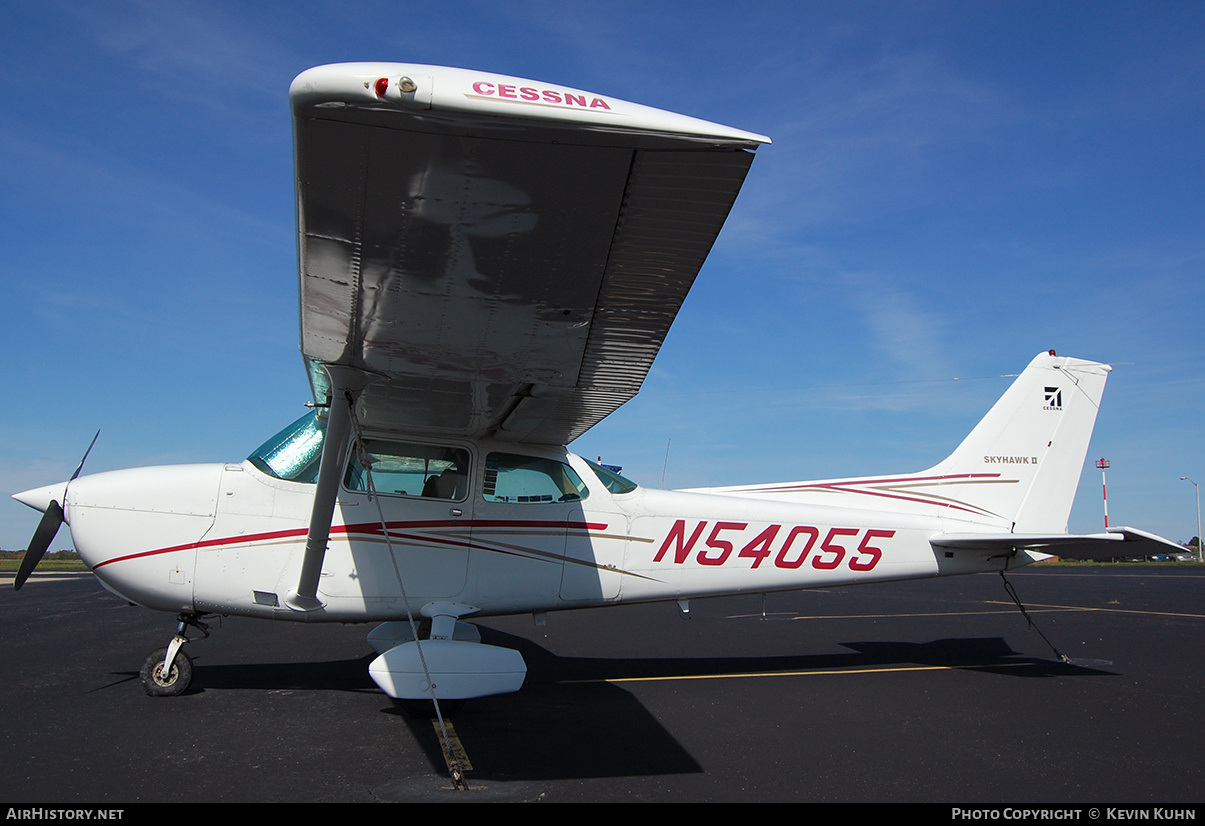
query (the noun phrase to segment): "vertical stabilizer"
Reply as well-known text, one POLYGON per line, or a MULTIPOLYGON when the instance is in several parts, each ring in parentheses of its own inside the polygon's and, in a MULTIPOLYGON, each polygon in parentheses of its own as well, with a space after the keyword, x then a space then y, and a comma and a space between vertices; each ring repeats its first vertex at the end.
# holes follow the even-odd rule
POLYGON ((994 477, 994 483, 974 486, 973 505, 1012 521, 1012 531, 1019 533, 1065 533, 1069 516, 1110 365, 1054 355, 1053 351, 1038 355, 948 459, 929 470, 930 474, 948 476, 972 474, 985 479, 994 477))

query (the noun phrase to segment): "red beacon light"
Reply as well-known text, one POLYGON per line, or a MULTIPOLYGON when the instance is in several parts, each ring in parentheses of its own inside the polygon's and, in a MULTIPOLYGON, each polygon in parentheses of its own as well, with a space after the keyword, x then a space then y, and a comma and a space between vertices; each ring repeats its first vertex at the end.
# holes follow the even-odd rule
POLYGON ((379 97, 385 97, 388 88, 389 80, 383 77, 377 80, 374 85, 374 90, 379 97))

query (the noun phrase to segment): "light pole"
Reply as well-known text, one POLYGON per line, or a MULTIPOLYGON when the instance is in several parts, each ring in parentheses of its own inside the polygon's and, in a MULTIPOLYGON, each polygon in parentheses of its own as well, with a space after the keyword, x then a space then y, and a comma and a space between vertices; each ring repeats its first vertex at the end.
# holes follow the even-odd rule
POLYGON ((1198 528, 1197 532, 1198 546, 1198 561, 1205 562, 1205 557, 1202 553, 1201 520, 1199 485, 1195 481, 1190 478, 1182 475, 1179 479, 1188 481, 1192 483, 1196 489, 1197 523, 1198 528))

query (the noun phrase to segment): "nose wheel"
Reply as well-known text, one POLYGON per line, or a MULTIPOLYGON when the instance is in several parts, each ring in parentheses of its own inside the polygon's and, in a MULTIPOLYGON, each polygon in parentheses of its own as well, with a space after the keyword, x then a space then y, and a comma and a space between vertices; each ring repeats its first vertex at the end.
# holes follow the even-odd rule
POLYGON ((185 652, 177 647, 173 657, 168 661, 169 647, 164 647, 149 654, 140 671, 140 680, 145 692, 149 696, 177 696, 186 691, 192 681, 193 667, 191 659, 185 652))
POLYGON ((191 658, 182 650, 183 643, 190 642, 185 633, 189 625, 199 629, 204 636, 208 638, 208 626, 200 621, 198 615, 182 614, 178 618, 178 624, 176 634, 167 647, 159 649, 148 655, 139 672, 140 681, 147 696, 177 696, 185 692, 190 685, 193 675, 193 666, 191 658))

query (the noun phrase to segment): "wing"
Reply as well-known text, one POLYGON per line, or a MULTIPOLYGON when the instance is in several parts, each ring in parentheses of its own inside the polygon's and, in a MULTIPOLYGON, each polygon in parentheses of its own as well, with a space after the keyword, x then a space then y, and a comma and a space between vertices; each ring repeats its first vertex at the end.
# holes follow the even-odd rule
POLYGON ((458 69, 402 64, 347 64, 314 68, 297 77, 291 88, 296 153, 301 304, 301 343, 316 401, 323 401, 329 386, 324 365, 343 365, 372 374, 358 406, 362 422, 380 429, 565 445, 635 395, 736 198, 757 147, 766 137, 594 94, 544 83, 458 69))

